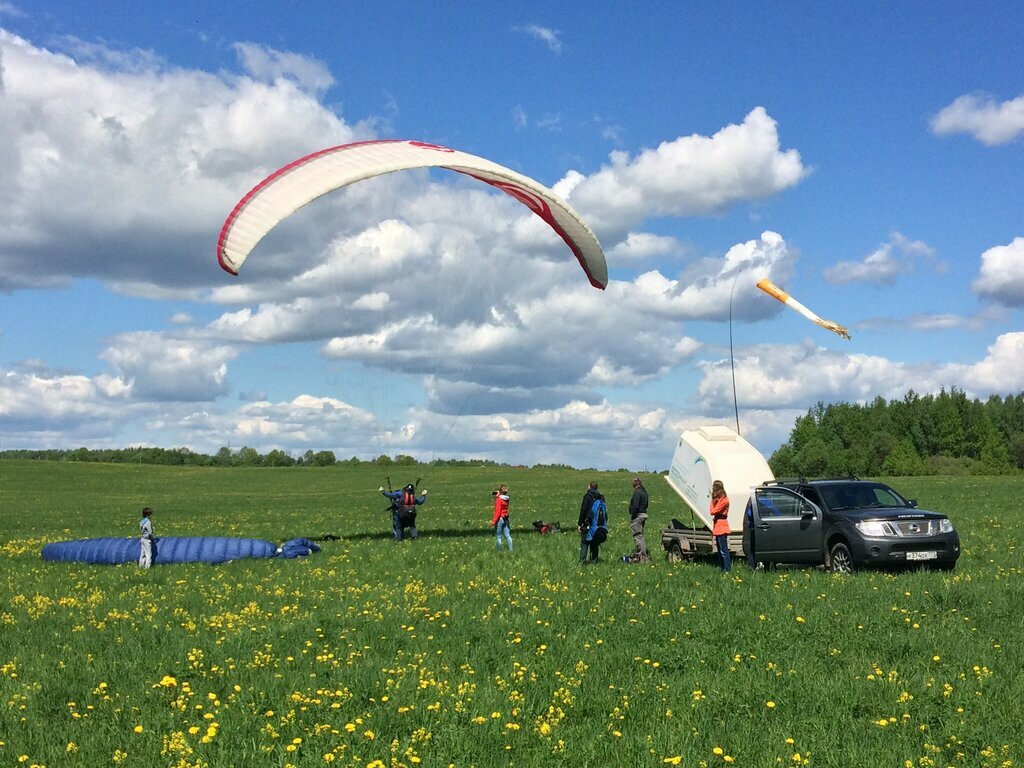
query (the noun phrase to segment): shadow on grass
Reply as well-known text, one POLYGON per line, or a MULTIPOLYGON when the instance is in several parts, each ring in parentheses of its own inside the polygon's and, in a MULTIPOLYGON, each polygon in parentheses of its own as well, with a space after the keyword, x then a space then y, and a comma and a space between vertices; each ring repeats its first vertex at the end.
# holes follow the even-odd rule
MULTIPOLYGON (((491 538, 495 536, 493 528, 463 528, 418 528, 418 537, 423 539, 438 538, 477 538, 484 537, 491 538)), ((376 532, 365 532, 349 534, 327 534, 316 537, 308 537, 313 541, 356 541, 393 539, 394 535, 391 530, 376 532)), ((532 526, 510 526, 513 535, 540 535, 532 526)), ((559 535, 554 533, 545 535, 559 535)))

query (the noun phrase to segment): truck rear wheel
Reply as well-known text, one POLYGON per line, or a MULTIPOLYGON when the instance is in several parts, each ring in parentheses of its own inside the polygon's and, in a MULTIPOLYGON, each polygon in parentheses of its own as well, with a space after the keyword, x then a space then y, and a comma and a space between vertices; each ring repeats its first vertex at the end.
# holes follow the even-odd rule
POLYGON ((834 544, 830 550, 830 571, 837 573, 851 573, 855 570, 852 555, 848 546, 845 542, 839 541, 834 544))

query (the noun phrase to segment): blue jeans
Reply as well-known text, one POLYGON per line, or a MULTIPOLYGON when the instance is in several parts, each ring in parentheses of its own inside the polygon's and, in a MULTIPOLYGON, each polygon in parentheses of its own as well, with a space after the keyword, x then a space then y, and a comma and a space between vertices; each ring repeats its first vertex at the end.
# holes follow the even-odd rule
POLYGON ((399 511, 393 511, 393 518, 392 518, 394 538, 399 541, 403 540, 405 528, 409 528, 410 532, 409 538, 416 539, 418 535, 415 524, 415 515, 411 518, 403 516, 399 511))
POLYGON ((588 562, 588 552, 590 557, 589 562, 594 563, 598 562, 600 542, 588 541, 585 533, 581 538, 580 564, 588 562))
POLYGON ((715 536, 716 547, 720 558, 721 570, 727 573, 731 568, 731 558, 728 543, 728 534, 721 534, 715 536))
POLYGON ((506 541, 510 552, 513 550, 513 545, 510 530, 509 522, 507 517, 500 517, 495 527, 496 535, 496 546, 498 550, 502 549, 502 537, 506 541))
POLYGON ((744 523, 745 531, 748 535, 745 538, 744 543, 746 550, 746 555, 748 566, 752 569, 756 569, 757 566, 755 544, 755 531, 751 518, 746 518, 744 523))

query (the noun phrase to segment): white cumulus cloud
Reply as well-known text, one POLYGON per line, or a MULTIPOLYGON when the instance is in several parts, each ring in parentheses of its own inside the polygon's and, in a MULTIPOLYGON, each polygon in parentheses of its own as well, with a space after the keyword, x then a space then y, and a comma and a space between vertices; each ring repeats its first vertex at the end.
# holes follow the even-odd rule
POLYGON ((712 136, 691 135, 664 142, 654 149, 646 149, 633 156, 624 151, 612 152, 609 163, 588 178, 575 174, 574 182, 555 189, 571 189, 570 201, 601 230, 623 231, 651 216, 692 216, 718 213, 739 202, 765 199, 799 183, 810 172, 795 149, 782 150, 776 123, 763 107, 756 107, 738 124, 727 125, 712 136))
POLYGON ((979 275, 972 285, 973 290, 978 294, 1008 307, 1024 307, 1024 237, 1016 237, 1011 243, 990 248, 982 254, 979 275))
POLYGON ((997 101, 993 96, 985 94, 971 94, 961 96, 939 111, 932 120, 931 125, 933 132, 939 136, 966 132, 987 146, 994 146, 1010 143, 1024 132, 1024 95, 1002 102, 997 101))
POLYGON ((129 382, 132 397, 140 399, 185 401, 207 401, 215 399, 226 392, 227 363, 238 354, 233 348, 197 340, 176 339, 153 332, 132 332, 118 335, 101 355, 112 367, 121 379, 129 382))

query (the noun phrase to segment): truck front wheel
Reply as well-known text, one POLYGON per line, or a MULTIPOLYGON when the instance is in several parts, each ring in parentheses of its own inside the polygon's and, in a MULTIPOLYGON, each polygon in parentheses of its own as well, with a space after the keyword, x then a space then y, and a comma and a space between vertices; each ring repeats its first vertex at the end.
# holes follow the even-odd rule
POLYGON ((848 545, 844 542, 840 541, 835 543, 830 550, 830 571, 837 573, 852 573, 854 569, 853 559, 848 545))

